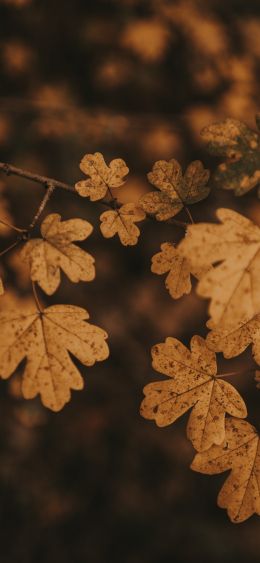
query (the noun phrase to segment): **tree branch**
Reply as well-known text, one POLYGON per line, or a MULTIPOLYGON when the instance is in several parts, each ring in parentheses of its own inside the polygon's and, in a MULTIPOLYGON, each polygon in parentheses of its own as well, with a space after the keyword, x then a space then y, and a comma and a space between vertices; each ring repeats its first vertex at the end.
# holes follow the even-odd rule
POLYGON ((21 177, 33 181, 42 185, 47 188, 51 185, 55 188, 60 188, 72 192, 77 193, 74 186, 59 181, 48 177, 42 176, 38 174, 19 168, 9 164, 0 162, 0 171, 4 173, 8 176, 9 175, 13 175, 21 177))
MULTIPOLYGON (((0 172, 4 173, 8 176, 13 175, 30 180, 42 185, 46 188, 51 188, 52 190, 56 188, 60 188, 78 195, 78 194, 74 186, 49 177, 44 176, 19 168, 7 163, 0 162, 0 172)), ((120 209, 123 204, 119 204, 116 199, 112 196, 111 200, 102 199, 98 202, 114 210, 120 209)), ((164 222, 170 223, 179 227, 186 229, 188 225, 187 223, 172 218, 164 222)), ((147 218, 154 220, 156 219, 153 216, 147 213, 147 218)), ((194 222, 189 212, 188 214, 191 222, 194 222)))

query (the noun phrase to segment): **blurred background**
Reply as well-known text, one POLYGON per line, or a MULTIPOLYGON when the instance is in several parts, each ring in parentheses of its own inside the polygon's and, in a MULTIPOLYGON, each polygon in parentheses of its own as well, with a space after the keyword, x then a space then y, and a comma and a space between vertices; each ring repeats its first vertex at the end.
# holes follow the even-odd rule
MULTIPOLYGON (((59 290, 50 300, 41 294, 44 303, 69 303, 82 306, 89 310, 91 321, 109 332, 110 359, 89 369, 81 368, 86 388, 80 393, 74 392, 70 403, 58 414, 46 411, 38 399, 26 401, 21 398, 20 386, 22 369, 8 381, 0 382, 0 563, 86 563, 189 563, 195 560, 204 563, 258 563, 260 546, 259 521, 256 515, 242 525, 231 525, 224 511, 216 508, 216 495, 225 476, 208 477, 191 472, 189 468, 194 452, 185 435, 187 416, 163 430, 139 416, 143 385, 159 378, 151 368, 150 347, 171 335, 188 344, 192 334, 206 335, 207 304, 193 293, 177 301, 172 300, 165 289, 163 277, 150 273, 151 258, 165 241, 178 241, 184 235, 179 228, 150 221, 141 224, 142 235, 137 247, 123 248, 117 238, 104 240, 99 230, 99 216, 104 207, 59 191, 54 194, 45 212, 60 212, 64 218, 83 217, 94 224, 94 233, 82 247, 95 256, 97 275, 95 282, 74 285, 64 278, 59 290)), ((258 0, 181 0, 177 1, 105 0, 65 2, 61 0, 0 0, 1 35, 0 40, 0 160, 71 183, 83 178, 78 165, 84 153, 102 152, 107 162, 116 157, 124 158, 131 171, 129 179, 118 195, 121 202, 136 201, 149 187, 146 177, 155 160, 177 158, 185 168, 191 160, 200 159, 213 170, 217 163, 206 152, 200 138, 200 128, 216 120, 234 117, 254 127, 254 114, 259 108, 260 80, 260 4, 258 0)), ((31 220, 44 192, 40 186, 28 181, 2 175, 0 179, 0 216, 25 227, 31 220)), ((259 204, 253 192, 239 199, 229 192, 213 191, 208 199, 192 208, 194 220, 214 220, 215 209, 220 206, 232 207, 260 222, 259 204)), ((2 261, 7 292, 0 307, 22 306, 32 299, 28 277, 14 251, 2 261)), ((252 374, 236 376, 233 381, 249 405, 249 421, 259 425, 259 397, 252 374)), ((252 365, 250 352, 228 362, 218 358, 221 371, 241 370, 252 365)), ((11 231, 1 228, 1 249, 13 241, 11 231)))

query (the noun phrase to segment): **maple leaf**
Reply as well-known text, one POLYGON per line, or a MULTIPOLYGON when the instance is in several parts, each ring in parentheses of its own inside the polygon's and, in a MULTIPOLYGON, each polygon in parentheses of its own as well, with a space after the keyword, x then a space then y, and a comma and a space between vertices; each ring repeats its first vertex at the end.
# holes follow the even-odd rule
MULTIPOLYGON (((226 161, 218 166, 217 170, 213 176, 213 181, 216 186, 228 190, 234 190, 235 195, 241 196, 256 186, 260 180, 260 139, 259 134, 249 128, 243 123, 234 119, 227 119, 204 128, 201 133, 204 140, 210 153, 219 156, 226 156, 226 161)), ((259 117, 258 115, 256 121, 259 129, 259 117)), ((260 196, 260 191, 257 195, 260 196)))
POLYGON ((72 361, 70 354, 76 357, 82 363, 87 366, 91 366, 97 361, 102 361, 108 357, 108 347, 105 341, 107 337, 106 331, 85 321, 89 318, 88 312, 82 308, 70 305, 55 305, 47 308, 41 313, 32 308, 22 312, 15 310, 0 312, 0 320, 2 335, 0 349, 0 377, 6 379, 12 374, 23 359, 28 358, 23 376, 22 391, 25 398, 32 398, 40 393, 43 405, 54 411, 60 410, 70 399, 70 389, 82 389, 83 381, 80 373, 72 361))
POLYGON ((202 200, 208 196, 210 190, 207 184, 209 177, 209 171, 205 169, 200 161, 194 161, 188 167, 184 176, 180 165, 174 158, 169 161, 160 160, 155 163, 152 170, 147 176, 149 181, 161 191, 154 192, 150 192, 141 197, 139 202, 145 212, 155 215, 156 219, 160 221, 166 220, 173 217, 187 204, 192 204, 202 200))
POLYGON ((196 454, 191 466, 192 469, 198 472, 211 475, 220 473, 231 469, 231 473, 225 482, 218 496, 218 506, 222 508, 226 508, 229 516, 232 522, 237 523, 242 522, 255 513, 260 514, 260 454, 259 437, 255 428, 246 421, 231 418, 226 421, 226 437, 224 442, 220 445, 214 445, 207 451, 196 454))
POLYGON ((210 262, 215 265, 200 280, 197 287, 197 291, 200 296, 211 299, 209 310, 212 319, 207 323, 211 329, 219 325, 223 327, 234 326, 245 318, 251 318, 260 311, 260 294, 259 290, 260 276, 260 228, 248 219, 236 212, 228 209, 218 209, 217 216, 222 224, 215 224, 205 223, 189 226, 187 230, 187 237, 179 244, 179 249, 183 256, 187 258, 194 267, 201 268, 206 267, 210 262))
POLYGON ((128 175, 129 170, 124 160, 120 159, 115 159, 110 162, 109 166, 107 166, 101 153, 97 152, 93 154, 86 154, 81 161, 80 168, 89 178, 88 179, 77 182, 75 186, 76 191, 83 197, 89 197, 91 201, 96 201, 105 197, 108 190, 119 187, 124 184, 125 181, 124 176, 128 175))
POLYGON ((60 214, 51 214, 46 217, 42 223, 41 228, 42 239, 38 238, 27 241, 21 252, 21 259, 30 266, 30 275, 32 280, 37 282, 43 290, 49 295, 54 294, 60 283, 60 267, 72 282, 87 281, 93 280, 95 276, 94 258, 77 246, 71 243, 75 240, 84 240, 89 236, 93 229, 92 225, 86 221, 81 219, 72 219, 62 222, 60 214))
POLYGON ((191 352, 177 339, 169 337, 165 342, 154 346, 152 350, 153 366, 155 370, 168 376, 170 380, 151 383, 144 387, 145 398, 141 406, 141 415, 148 419, 155 419, 157 426, 166 426, 172 423, 193 406, 187 428, 187 436, 192 442, 196 450, 201 451, 209 448, 213 443, 221 445, 225 436, 225 413, 244 418, 247 413, 245 403, 233 386, 217 377, 217 368, 215 354, 207 346, 202 337, 194 336, 191 341, 191 352))
POLYGON ((152 257, 152 262, 151 271, 159 275, 169 272, 165 281, 165 285, 173 299, 177 299, 190 292, 192 288, 191 281, 191 274, 198 279, 207 269, 203 268, 202 270, 194 267, 192 268, 189 262, 178 250, 178 248, 171 243, 166 242, 161 245, 161 251, 152 257))
POLYGON ((140 233, 139 228, 134 224, 145 219, 145 214, 143 210, 134 203, 128 203, 123 205, 118 209, 114 210, 110 210, 102 213, 100 217, 101 222, 100 227, 102 233, 105 238, 110 238, 118 234, 121 242, 124 246, 137 244, 140 233))
POLYGON ((248 346, 252 344, 252 352, 255 360, 260 366, 260 314, 259 314, 250 319, 244 319, 238 324, 229 328, 222 328, 211 331, 207 336, 207 342, 209 347, 213 350, 222 352, 225 358, 231 358, 237 356, 243 352, 248 346))

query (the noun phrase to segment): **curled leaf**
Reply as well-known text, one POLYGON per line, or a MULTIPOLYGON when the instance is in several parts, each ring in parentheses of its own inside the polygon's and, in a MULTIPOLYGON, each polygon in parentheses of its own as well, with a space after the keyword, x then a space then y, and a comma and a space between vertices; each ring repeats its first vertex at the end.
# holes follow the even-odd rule
POLYGON ((83 180, 76 183, 75 188, 81 197, 89 197, 91 201, 96 201, 105 197, 108 190, 113 188, 117 188, 124 184, 125 181, 124 177, 128 174, 129 170, 124 160, 120 159, 115 159, 110 162, 109 166, 107 166, 101 153, 97 152, 93 154, 86 154, 81 161, 80 168, 89 178, 87 180, 83 180))
POLYGON ((72 243, 72 241, 77 240, 81 241, 87 238, 91 233, 93 229, 92 225, 86 221, 81 219, 73 219, 62 222, 60 214, 51 214, 46 217, 42 223, 41 228, 42 239, 38 238, 30 240, 26 243, 21 253, 21 259, 25 261, 29 266, 31 279, 39 284, 42 289, 49 295, 54 294, 60 283, 60 270, 61 268, 72 282, 87 281, 93 280, 95 276, 94 259, 91 255, 72 243))
POLYGON ((169 219, 174 216, 186 205, 195 203, 207 197, 210 190, 207 184, 209 177, 209 171, 205 169, 200 161, 194 161, 188 167, 183 176, 180 164, 173 158, 169 161, 160 160, 155 163, 151 172, 147 175, 149 181, 160 191, 156 192, 150 192, 141 197, 139 202, 146 213, 154 214, 157 220, 162 221, 169 219))
POLYGON ((260 181, 260 139, 259 134, 249 128, 243 123, 234 119, 226 119, 226 120, 210 125, 202 130, 202 136, 207 145, 209 152, 218 156, 226 156, 226 161, 218 166, 217 170, 213 176, 213 181, 216 186, 228 190, 234 190, 235 195, 241 196, 256 186, 260 181))
POLYGON ((140 233, 139 228, 134 224, 145 219, 145 212, 133 203, 128 203, 121 206, 119 209, 107 211, 101 214, 100 218, 101 222, 100 227, 102 233, 105 238, 110 238, 118 234, 121 242, 124 246, 137 244, 140 233))
POLYGON ((225 413, 244 418, 247 413, 245 403, 235 388, 228 383, 217 377, 217 368, 215 355, 207 346, 204 340, 198 336, 194 336, 191 341, 191 352, 179 341, 174 338, 167 338, 165 342, 154 346, 152 350, 153 366, 155 370, 168 376, 170 380, 151 383, 145 386, 144 390, 145 398, 141 405, 141 414, 148 419, 155 419, 157 426, 166 426, 172 423, 188 410, 192 408, 187 427, 187 436, 192 442, 196 450, 201 451, 208 449, 212 444, 221 444, 225 437, 225 413))
POLYGON ((105 331, 98 327, 85 321, 89 318, 87 311, 80 307, 69 305, 55 305, 47 308, 41 313, 32 308, 20 313, 16 310, 4 311, 0 313, 0 321, 2 329, 2 335, 0 349, 0 377, 4 379, 9 378, 24 358, 28 358, 23 376, 22 391, 25 398, 32 398, 39 394, 44 405, 54 411, 59 411, 70 399, 70 389, 83 389, 83 381, 79 371, 71 360, 70 353, 86 366, 91 366, 97 361, 101 361, 107 358, 109 353, 106 341, 107 335, 105 331))
POLYGON ((226 420, 226 437, 222 444, 218 445, 213 445, 209 450, 196 454, 191 466, 192 469, 198 472, 211 475, 221 473, 228 470, 232 471, 226 480, 218 496, 218 506, 222 508, 226 508, 231 521, 235 523, 243 522, 253 514, 256 513, 260 516, 260 452, 259 437, 255 428, 247 422, 233 418, 226 420))

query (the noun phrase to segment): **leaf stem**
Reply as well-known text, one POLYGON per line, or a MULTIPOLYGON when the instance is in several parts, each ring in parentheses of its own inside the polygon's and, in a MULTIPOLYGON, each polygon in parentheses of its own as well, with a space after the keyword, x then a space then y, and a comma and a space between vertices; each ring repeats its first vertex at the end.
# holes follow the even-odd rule
POLYGON ((38 311, 41 315, 43 312, 43 310, 40 303, 37 293, 36 289, 36 285, 34 281, 32 281, 32 289, 35 302, 38 311))
POLYGON ((250 373, 256 370, 256 367, 251 367, 253 368, 246 368, 240 371, 228 372, 221 374, 219 374, 215 377, 220 378, 229 377, 235 375, 240 375, 244 373, 250 373))
POLYGON ((186 206, 184 206, 185 211, 187 215, 189 218, 191 224, 194 224, 194 221, 191 213, 188 207, 186 206))

